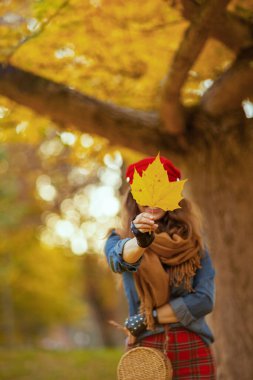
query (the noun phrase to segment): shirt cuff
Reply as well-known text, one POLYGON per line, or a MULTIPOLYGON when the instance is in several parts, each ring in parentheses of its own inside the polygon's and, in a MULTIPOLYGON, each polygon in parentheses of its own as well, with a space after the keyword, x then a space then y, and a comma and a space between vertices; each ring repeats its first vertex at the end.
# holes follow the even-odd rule
POLYGON ((196 319, 191 313, 185 303, 182 297, 178 297, 170 301, 169 303, 172 308, 178 319, 182 324, 183 326, 187 326, 188 325, 192 322, 196 320, 196 319))

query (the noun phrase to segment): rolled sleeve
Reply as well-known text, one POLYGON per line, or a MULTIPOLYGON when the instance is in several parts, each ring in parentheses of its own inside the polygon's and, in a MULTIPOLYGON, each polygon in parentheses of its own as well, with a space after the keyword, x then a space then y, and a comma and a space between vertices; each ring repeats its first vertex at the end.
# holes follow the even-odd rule
POLYGON ((214 303, 215 295, 215 287, 214 283, 215 271, 212 265, 211 259, 209 254, 206 249, 204 257, 201 260, 201 268, 197 270, 196 274, 193 281, 193 292, 174 299, 169 302, 176 315, 181 323, 186 326, 192 322, 200 318, 204 317, 212 311, 214 303))
POLYGON ((141 262, 141 258, 136 262, 131 264, 126 262, 123 258, 123 252, 124 246, 128 240, 131 240, 131 238, 127 238, 121 239, 120 236, 113 231, 112 233, 107 240, 105 245, 105 249, 104 249, 108 263, 113 272, 117 273, 121 273, 125 271, 133 272, 137 271, 138 268, 141 262))
POLYGON ((192 322, 196 320, 196 318, 192 315, 190 311, 186 305, 183 299, 183 297, 179 297, 175 299, 170 301, 170 305, 172 308, 179 321, 185 326, 189 325, 192 322))
POLYGON ((203 317, 208 314, 213 310, 215 299, 215 285, 214 281, 215 275, 215 271, 212 265, 211 259, 207 250, 204 257, 201 261, 201 267, 196 273, 193 284, 194 292, 184 297, 184 301, 193 316, 197 319, 203 317))

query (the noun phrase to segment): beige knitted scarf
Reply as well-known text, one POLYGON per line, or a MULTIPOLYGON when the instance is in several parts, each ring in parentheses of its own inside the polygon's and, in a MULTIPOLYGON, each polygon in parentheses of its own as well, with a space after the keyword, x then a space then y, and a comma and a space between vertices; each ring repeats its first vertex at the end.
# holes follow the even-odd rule
POLYGON ((201 251, 197 239, 192 237, 192 235, 185 239, 175 233, 171 236, 166 231, 155 235, 155 240, 145 251, 138 271, 134 273, 134 277, 137 290, 140 300, 140 312, 146 314, 147 329, 154 330, 154 320, 152 314, 153 307, 159 307, 167 303, 170 297, 170 287, 182 284, 189 292, 193 290, 191 286, 191 279, 195 274, 197 269, 200 268, 201 251), (167 264, 167 269, 165 270, 162 264, 167 264))

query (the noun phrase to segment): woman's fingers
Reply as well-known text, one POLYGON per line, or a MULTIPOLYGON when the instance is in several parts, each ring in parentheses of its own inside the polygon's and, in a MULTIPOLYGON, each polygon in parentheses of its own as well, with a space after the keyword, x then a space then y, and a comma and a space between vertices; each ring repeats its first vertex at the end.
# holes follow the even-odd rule
POLYGON ((136 216, 139 217, 143 217, 148 219, 151 220, 153 219, 153 215, 150 213, 144 212, 136 216))
POLYGON ((154 231, 157 229, 158 225, 158 223, 157 225, 153 219, 152 221, 152 216, 148 213, 142 213, 138 215, 137 215, 133 222, 136 228, 142 232, 145 232, 154 231))
POLYGON ((143 225, 139 225, 139 226, 135 224, 136 227, 139 231, 144 232, 155 231, 158 226, 159 225, 155 225, 151 227, 152 226, 143 225))
POLYGON ((140 232, 145 233, 150 232, 148 233, 155 232, 155 228, 154 230, 148 229, 139 229, 140 232))
POLYGON ((135 225, 136 223, 141 224, 153 225, 155 223, 154 221, 144 217, 140 217, 142 218, 136 218, 134 221, 135 225))
POLYGON ((158 225, 159 224, 154 223, 150 223, 150 221, 143 219, 142 220, 138 222, 134 220, 133 222, 136 228, 142 232, 155 231, 157 229, 158 225))
POLYGON ((134 220, 135 225, 137 223, 141 224, 140 223, 150 224, 150 225, 154 224, 154 221, 150 215, 151 214, 144 213, 140 213, 142 214, 137 215, 135 219, 134 220))
POLYGON ((153 223, 151 224, 144 221, 138 222, 133 221, 133 222, 137 229, 138 228, 147 228, 149 229, 155 227, 155 228, 159 225, 155 223, 153 223))

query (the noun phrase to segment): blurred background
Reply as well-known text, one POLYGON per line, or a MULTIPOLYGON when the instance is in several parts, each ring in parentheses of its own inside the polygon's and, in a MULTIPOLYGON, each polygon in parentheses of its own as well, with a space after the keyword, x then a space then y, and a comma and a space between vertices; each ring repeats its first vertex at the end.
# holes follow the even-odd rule
MULTIPOLYGON (((218 208, 216 215, 211 216, 217 200, 214 195, 231 188, 225 180, 233 175, 231 165, 244 151, 243 160, 250 162, 248 145, 243 148, 234 148, 242 140, 249 141, 248 132, 238 133, 237 125, 252 126, 253 110, 252 93, 245 91, 235 106, 232 100, 219 106, 225 108, 220 130, 225 133, 235 126, 235 134, 223 136, 217 149, 212 149, 212 159, 221 162, 227 156, 217 171, 210 168, 210 146, 218 140, 216 128, 220 119, 219 107, 213 112, 212 103, 194 120, 195 111, 215 82, 238 58, 242 47, 248 49, 252 45, 253 1, 229 1, 228 11, 235 23, 235 37, 228 38, 225 22, 219 20, 220 14, 212 13, 220 29, 224 25, 224 35, 218 31, 199 48, 180 89, 182 106, 187 109, 186 124, 191 120, 202 126, 188 132, 186 141, 176 140, 177 131, 166 130, 174 146, 164 144, 164 136, 156 117, 164 98, 163 88, 169 88, 170 69, 175 66, 175 55, 181 49, 192 21, 190 16, 206 5, 207 1, 148 1, 144 3, 116 0, 1 0, 0 5, 0 286, 0 379, 116 379, 115 368, 124 347, 124 335, 107 324, 110 318, 122 324, 127 313, 120 275, 111 274, 104 257, 103 250, 108 229, 118 224, 121 198, 125 185, 124 172, 127 165, 149 154, 155 155, 160 151, 180 165, 185 176, 192 176, 193 186, 186 189, 187 194, 198 200, 201 208, 207 198, 199 190, 203 183, 213 196, 206 211, 210 216, 209 223, 215 224, 217 213, 221 224, 215 226, 219 230, 226 223, 228 233, 225 244, 229 245, 235 220, 218 208), (196 152, 200 146, 206 151, 202 154, 187 156, 184 147, 196 144, 196 152), (93 102, 99 110, 91 123, 90 110, 81 107, 93 102), (152 121, 147 140, 142 140, 143 126, 149 127, 144 111, 152 121), (65 108, 72 95, 81 112, 76 117, 78 108, 65 108), (203 124, 212 130, 208 136, 196 134, 204 129, 203 124), (118 129, 112 129, 109 118, 115 113, 114 122, 118 129), (222 180, 212 182, 206 172, 210 169, 212 176, 222 180), (132 122, 131 110, 142 113, 132 122), (128 120, 132 126, 128 136, 124 129, 128 120), (209 125, 205 117, 208 110, 211 116, 209 125), (229 165, 231 172, 220 175, 229 165), (226 142, 231 143, 230 150, 225 147, 226 142), (187 168, 192 163, 192 172, 187 168)), ((226 375, 234 358, 232 354, 223 363, 219 357, 221 379, 239 378, 226 375)), ((245 342, 245 375, 242 380, 252 379, 246 352, 252 352, 252 339, 245 342)), ((228 289, 234 281, 231 276, 238 273, 238 267, 231 262, 228 289)), ((252 89, 252 70, 238 87, 247 88, 242 83, 249 83, 252 89)), ((177 113, 171 112, 171 125, 177 125, 177 113)), ((236 188, 237 200, 245 187, 245 183, 236 188)), ((218 249, 213 249, 217 263, 218 249)), ((243 79, 243 66, 238 75, 243 79)), ((213 97, 223 98, 218 91, 213 97)), ((235 300, 232 311, 239 307, 235 300)), ((247 316, 252 309, 247 305, 247 316)), ((230 297, 226 294, 221 303, 230 297)), ((226 99, 226 88, 222 88, 226 99)), ((220 13, 224 16, 222 5, 220 13)), ((252 51, 245 57, 251 57, 252 51)))

